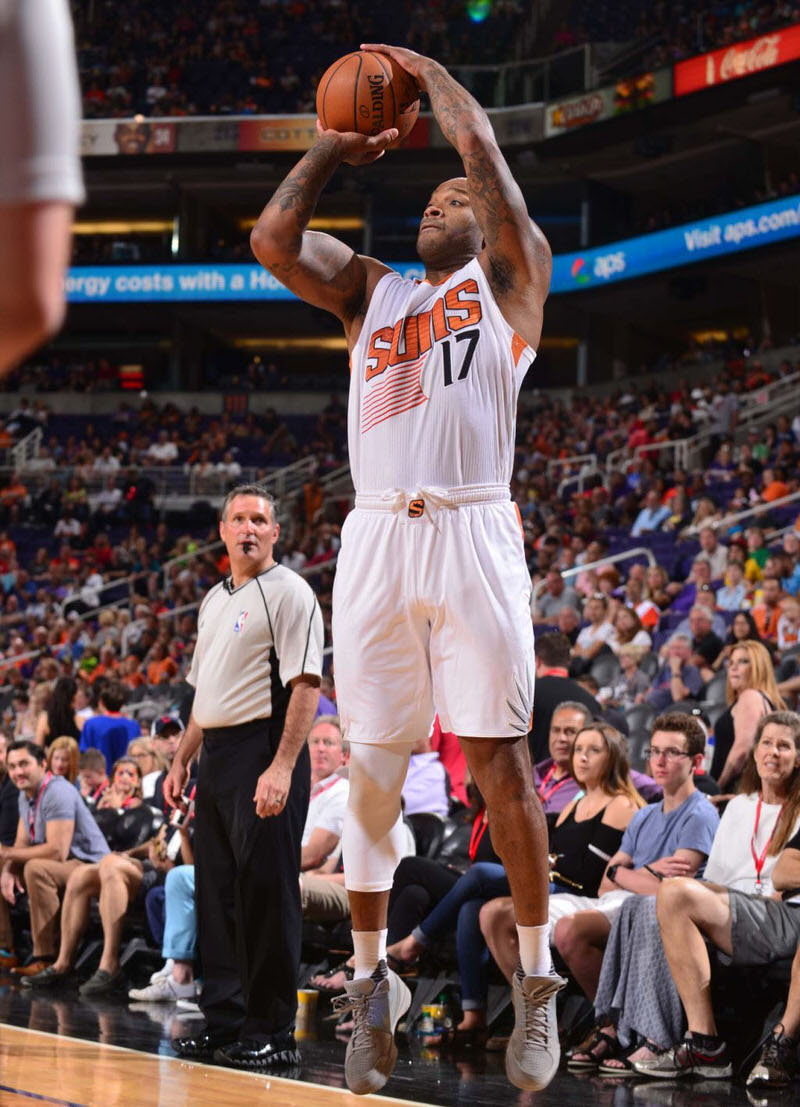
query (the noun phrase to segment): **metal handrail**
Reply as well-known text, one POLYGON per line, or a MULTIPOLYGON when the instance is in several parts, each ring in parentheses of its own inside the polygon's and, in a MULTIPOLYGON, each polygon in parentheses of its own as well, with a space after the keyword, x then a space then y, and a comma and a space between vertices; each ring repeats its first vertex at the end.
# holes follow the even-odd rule
POLYGON ((581 455, 576 455, 565 458, 557 458, 548 460, 546 472, 550 478, 551 470, 563 466, 588 461, 596 466, 597 461, 597 457, 596 453, 588 453, 581 455))
POLYGON ((704 520, 701 524, 691 526, 682 531, 682 536, 690 536, 696 534, 702 529, 710 528, 714 530, 767 512, 777 507, 800 500, 800 491, 779 498, 767 503, 762 503, 743 511, 725 516, 716 521, 712 519, 704 520))
MULTIPOLYGON (((563 579, 578 575, 582 572, 597 568, 597 567, 609 565, 641 555, 645 555, 650 566, 655 566, 657 562, 653 553, 648 547, 635 547, 628 550, 582 565, 559 571, 563 579)), ((546 583, 545 578, 538 582, 534 589, 534 599, 537 599, 546 583)))
POLYGON ((578 482, 578 494, 582 493, 584 489, 584 485, 586 480, 593 476, 604 476, 602 471, 595 463, 594 465, 584 466, 579 473, 564 478, 557 487, 556 495, 560 498, 563 494, 565 489, 572 483, 578 482))

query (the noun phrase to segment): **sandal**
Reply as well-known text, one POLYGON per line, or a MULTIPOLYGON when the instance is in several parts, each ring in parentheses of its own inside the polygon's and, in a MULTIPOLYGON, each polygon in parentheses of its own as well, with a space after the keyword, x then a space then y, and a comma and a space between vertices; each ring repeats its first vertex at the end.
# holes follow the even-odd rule
POLYGON ((345 983, 353 979, 354 969, 345 961, 330 968, 327 972, 318 974, 309 980, 308 986, 323 994, 330 996, 336 996, 345 992, 345 983))
POLYGON ((645 1048, 651 1053, 653 1062, 666 1051, 650 1042, 638 1045, 634 1045, 616 1057, 607 1057, 599 1064, 598 1073, 601 1075, 615 1077, 629 1077, 642 1075, 640 1071, 635 1068, 631 1057, 645 1048), (616 1061, 616 1065, 610 1063, 616 1061))
POLYGON ((622 1048, 617 1038, 606 1033, 601 1028, 596 1027, 588 1038, 568 1056, 567 1065, 568 1069, 580 1071, 596 1069, 607 1060, 621 1056, 622 1048))

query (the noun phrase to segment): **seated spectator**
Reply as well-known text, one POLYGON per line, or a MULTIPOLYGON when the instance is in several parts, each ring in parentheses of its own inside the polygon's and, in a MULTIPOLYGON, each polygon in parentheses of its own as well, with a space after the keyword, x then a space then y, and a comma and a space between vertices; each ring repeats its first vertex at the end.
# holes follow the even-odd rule
POLYGON ((676 613, 687 613, 694 604, 698 601, 701 589, 708 591, 711 587, 711 578, 709 562, 699 557, 693 561, 689 577, 682 583, 674 582, 667 586, 667 590, 673 597, 669 610, 676 613))
POLYGON ((572 607, 563 607, 559 613, 557 619, 557 627, 559 632, 566 637, 572 647, 576 643, 580 627, 580 615, 577 609, 572 607))
POLYGON ((55 737, 68 736, 77 740, 80 736, 80 729, 77 722, 75 703, 77 691, 77 682, 71 677, 58 677, 36 722, 35 741, 43 747, 48 745, 55 737))
POLYGON ((604 706, 616 707, 626 711, 641 699, 651 688, 651 679, 638 667, 642 657, 649 651, 644 647, 626 643, 620 647, 618 653, 621 669, 620 674, 613 684, 601 690, 598 697, 604 706))
MULTIPOLYGON (((97 802, 95 811, 98 824, 103 828, 99 813, 106 811, 118 814, 131 808, 139 806, 142 802, 142 778, 137 762, 126 755, 116 761, 112 769, 110 783, 97 802)), ((104 834, 108 835, 104 828, 104 834)))
POLYGON ((716 606, 718 610, 727 612, 743 610, 749 607, 749 588, 745 580, 743 567, 734 561, 730 563, 725 575, 725 585, 716 591, 716 606))
MULTIPOLYGON (((0 730, 0 846, 12 846, 15 840, 18 821, 18 791, 9 775, 6 761, 8 744, 8 738, 4 732, 0 730)), ((0 955, 9 951, 0 949, 0 955)))
POLYGON ((661 803, 649 805, 635 814, 624 834, 619 851, 612 857, 599 888, 597 899, 570 895, 553 895, 550 901, 550 918, 555 944, 586 995, 594 999, 602 965, 602 952, 607 942, 613 920, 625 899, 631 895, 653 895, 665 876, 693 876, 704 868, 719 821, 716 810, 694 784, 693 773, 701 767, 705 738, 699 723, 691 716, 673 713, 659 716, 654 722, 649 756, 656 781, 663 787, 664 797, 661 803))
POLYGON ((772 657, 772 650, 769 644, 761 640, 759 633, 750 611, 744 610, 736 613, 731 623, 730 629, 725 637, 722 650, 712 667, 716 671, 727 666, 733 649, 739 642, 750 640, 758 642, 764 646, 772 657))
POLYGON ((759 633, 760 638, 777 645, 777 628, 781 613, 780 602, 783 594, 779 577, 763 575, 760 587, 761 598, 759 602, 755 603, 752 608, 752 614, 759 633))
POLYGON ((701 551, 696 558, 708 561, 710 572, 710 579, 714 581, 723 579, 728 565, 728 549, 719 543, 714 528, 710 527, 703 527, 699 532, 701 551))
POLYGON ((610 651, 609 642, 614 637, 614 628, 608 620, 608 612, 609 602, 607 596, 599 591, 589 596, 584 607, 584 616, 590 624, 582 629, 571 652, 573 661, 569 669, 573 675, 578 675, 582 672, 588 671, 594 658, 603 650, 610 651))
MULTIPOLYGON (((800 718, 790 712, 777 712, 765 719, 756 741, 756 754, 751 754, 743 784, 749 794, 736 798, 743 810, 732 814, 728 824, 734 827, 747 808, 757 813, 750 835, 739 833, 738 867, 742 875, 728 887, 719 887, 718 874, 708 884, 680 879, 663 883, 658 890, 656 910, 667 963, 689 1024, 684 1036, 657 1057, 633 1065, 640 1075, 671 1078, 699 1070, 707 1078, 724 1078, 733 1075, 726 1043, 719 1036, 706 983, 711 975, 707 941, 728 956, 734 965, 761 965, 794 956, 800 936, 800 895, 800 834, 796 833, 800 809, 800 772, 800 718), (788 891, 789 899, 773 898, 765 889, 766 858, 781 853, 772 872, 772 886, 779 892, 788 891), (769 801, 775 832, 767 839, 766 823, 759 836, 760 814, 769 801), (759 774, 763 791, 759 795, 759 774)), ((732 847, 732 838, 721 841, 723 851, 732 847)))
POLYGON ((697 604, 691 608, 688 616, 689 628, 691 634, 690 647, 691 651, 690 662, 700 672, 704 682, 708 682, 713 676, 713 666, 723 647, 723 640, 712 630, 713 618, 712 612, 705 605, 697 604))
POLYGON ((762 580, 763 569, 769 555, 769 550, 765 543, 764 533, 761 527, 755 526, 749 526, 746 531, 745 535, 747 550, 747 556, 745 564, 745 578, 752 584, 757 584, 762 580))
POLYGON ((648 566, 646 574, 646 584, 649 601, 662 611, 667 609, 671 604, 672 598, 668 591, 669 577, 665 567, 657 565, 648 566))
POLYGON ((777 628, 777 644, 780 651, 792 648, 800 643, 800 602, 795 596, 784 596, 779 605, 781 613, 777 628))
MULTIPOLYGON (((747 1079, 746 1084, 753 1094, 758 1094, 764 1090, 785 1087, 792 1083, 797 1073, 797 1047, 800 1034, 800 940, 792 963, 790 985, 786 1006, 779 1022, 774 1024, 747 1079)), ((787 855, 787 870, 792 855, 787 855)))
POLYGON ((578 594, 573 588, 567 587, 560 572, 555 569, 549 569, 545 578, 545 589, 533 603, 533 625, 557 624, 559 613, 565 608, 577 608, 579 604, 578 594))
POLYGON ((422 812, 438 814, 443 818, 447 816, 450 807, 449 786, 446 773, 438 754, 431 750, 430 736, 426 736, 413 745, 407 774, 402 791, 403 810, 405 815, 409 815, 422 812))
POLYGON ((184 863, 173 867, 166 873, 164 884, 152 888, 146 895, 145 904, 150 928, 156 941, 160 946, 165 962, 163 968, 152 975, 147 987, 129 990, 128 997, 134 1001, 175 1003, 179 1000, 194 1000, 200 993, 199 982, 194 978, 197 932, 197 919, 195 905, 195 872, 191 857, 191 845, 186 824, 182 823, 179 829, 182 855, 184 863))
POLYGON ((759 719, 770 711, 785 709, 786 705, 777 688, 772 663, 768 652, 762 644, 747 639, 737 643, 731 653, 728 669, 726 696, 729 707, 717 720, 714 727, 715 741, 714 757, 709 773, 718 783, 723 794, 733 791, 752 747, 759 719))
POLYGON ((631 537, 637 537, 661 529, 662 525, 670 515, 670 508, 661 503, 658 493, 652 489, 646 493, 641 509, 637 515, 631 530, 631 537))
MULTIPOLYGON (((115 991, 123 983, 124 977, 119 960, 124 915, 139 896, 165 880, 167 873, 180 862, 193 866, 194 859, 187 829, 161 827, 155 838, 127 853, 110 852, 97 864, 87 866, 72 875, 67 885, 61 917, 60 944, 56 960, 39 974, 28 979, 28 986, 35 990, 52 988, 70 979, 78 946, 88 920, 90 899, 98 898, 103 934, 103 949, 98 969, 78 989, 82 997, 103 996, 115 991)), ((187 995, 197 994, 195 987, 187 995)))
POLYGON ((81 732, 80 747, 82 751, 91 748, 100 749, 105 756, 108 770, 116 760, 124 755, 130 741, 141 733, 141 728, 135 720, 125 717, 121 713, 126 697, 124 688, 119 681, 113 680, 103 685, 98 698, 98 714, 86 721, 81 732))
POLYGON ((574 799, 579 789, 577 782, 570 771, 573 744, 578 733, 590 720, 592 713, 587 706, 577 701, 564 701, 555 708, 550 719, 549 740, 549 757, 534 766, 534 783, 546 816, 551 816, 550 823, 574 799))
POLYGON ((78 744, 73 737, 62 736, 53 740, 47 750, 46 764, 47 770, 55 776, 63 776, 72 784, 76 783, 78 775, 79 763, 79 751, 78 744))
POLYGON ((339 772, 346 763, 347 756, 338 716, 319 716, 314 721, 307 739, 311 762, 311 796, 302 838, 301 872, 318 870, 338 858, 349 789, 348 782, 339 772))
POLYGON ((78 776, 77 782, 80 793, 90 810, 94 810, 99 800, 109 784, 105 756, 100 750, 89 748, 80 753, 79 757, 78 776))
POLYGON ((167 763, 156 747, 152 738, 141 736, 132 740, 129 745, 125 755, 137 763, 142 780, 142 796, 146 803, 154 797, 158 779, 167 767, 167 763))
POLYGON ((652 639, 642 625, 641 619, 634 609, 622 606, 618 609, 612 620, 613 633, 608 642, 609 647, 618 657, 622 646, 631 645, 642 648, 646 652, 652 647, 652 639))
POLYGON ((38 974, 53 961, 56 953, 57 933, 56 925, 61 897, 74 871, 98 860, 108 852, 108 847, 91 814, 73 786, 63 777, 54 776, 45 770, 43 749, 30 741, 13 742, 7 752, 8 773, 19 792, 19 817, 14 845, 2 849, 3 868, 0 878, 0 948, 6 951, 0 958, 0 966, 22 977, 38 974), (33 952, 25 966, 19 967, 14 951, 9 906, 15 904, 17 892, 28 892, 33 952))
MULTIPOLYGON (((683 1025, 682 1007, 665 958, 653 897, 626 903, 614 923, 604 958, 595 1004, 598 1015, 596 1038, 602 1042, 603 1071, 630 1073, 636 1062, 652 1062, 681 1037, 683 1025), (638 1039, 645 1043, 623 1059, 611 1043, 616 1039, 624 1048, 638 1039), (613 1019, 603 1017, 614 1011, 613 1019)), ((784 712, 765 716, 742 780, 742 790, 728 805, 716 833, 704 876, 704 882, 750 894, 757 892, 772 894, 771 873, 787 840, 795 831, 800 811, 800 718, 784 712)))
POLYGON ((633 567, 625 584, 623 600, 626 606, 633 609, 639 617, 643 628, 649 632, 655 629, 658 625, 661 612, 657 605, 646 597, 646 581, 644 575, 634 574, 633 567))
POLYGON ((549 751, 549 735, 552 716, 557 706, 566 701, 583 703, 591 715, 600 715, 601 705, 576 682, 568 676, 570 653, 569 642, 563 634, 555 633, 538 634, 535 643, 536 684, 536 708, 533 719, 533 726, 528 736, 531 757, 534 764, 547 758, 549 751))
POLYGON ((691 642, 687 636, 681 635, 671 639, 667 648, 667 660, 654 677, 651 690, 643 697, 643 701, 652 704, 658 711, 664 711, 672 704, 688 699, 699 699, 704 685, 704 681, 698 669, 690 663, 691 651, 691 642))

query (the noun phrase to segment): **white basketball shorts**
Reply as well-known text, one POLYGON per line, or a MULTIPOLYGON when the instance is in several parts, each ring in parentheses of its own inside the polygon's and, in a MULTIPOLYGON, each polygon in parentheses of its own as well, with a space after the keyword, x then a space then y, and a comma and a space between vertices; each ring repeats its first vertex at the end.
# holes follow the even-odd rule
POLYGON ((400 492, 381 497, 357 496, 355 508, 344 523, 333 595, 334 674, 344 734, 351 742, 414 742, 428 734, 434 714, 438 712, 442 728, 464 737, 520 737, 529 731, 534 689, 534 656, 530 604, 530 580, 524 557, 522 535, 516 506, 510 501, 507 486, 421 491, 415 497, 400 492))

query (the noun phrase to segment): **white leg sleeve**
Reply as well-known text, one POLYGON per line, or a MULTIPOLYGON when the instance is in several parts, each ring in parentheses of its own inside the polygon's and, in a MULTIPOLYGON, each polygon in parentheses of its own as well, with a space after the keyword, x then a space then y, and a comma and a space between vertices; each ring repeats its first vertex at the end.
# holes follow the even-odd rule
POLYGON ((361 892, 381 892, 391 888, 395 869, 403 855, 405 840, 401 811, 401 794, 409 763, 411 744, 381 744, 350 743, 349 796, 342 837, 342 846, 346 889, 361 892))

